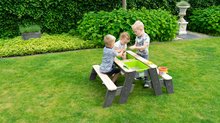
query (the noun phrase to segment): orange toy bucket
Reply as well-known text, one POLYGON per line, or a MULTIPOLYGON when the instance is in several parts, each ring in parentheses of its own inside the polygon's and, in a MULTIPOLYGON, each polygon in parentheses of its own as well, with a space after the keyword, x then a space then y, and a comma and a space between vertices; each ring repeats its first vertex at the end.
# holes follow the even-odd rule
POLYGON ((168 73, 168 68, 163 66, 158 68, 159 70, 160 75, 161 74, 164 73, 168 73))

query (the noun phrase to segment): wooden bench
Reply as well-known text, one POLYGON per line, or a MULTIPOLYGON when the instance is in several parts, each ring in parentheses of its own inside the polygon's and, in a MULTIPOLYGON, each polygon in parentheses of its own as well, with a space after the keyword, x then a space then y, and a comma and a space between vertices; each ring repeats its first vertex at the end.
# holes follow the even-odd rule
POLYGON ((159 74, 159 69, 158 71, 157 65, 154 64, 148 60, 145 59, 135 53, 131 51, 126 51, 127 53, 136 58, 136 59, 149 66, 150 69, 147 71, 145 71, 145 75, 149 74, 151 78, 152 84, 152 86, 156 95, 161 95, 162 93, 161 87, 164 86, 166 87, 167 93, 169 93, 169 94, 174 92, 173 90, 172 77, 169 75, 165 73, 161 74, 159 74), (159 79, 158 75, 162 77, 162 80, 159 80, 159 79))
MULTIPOLYGON (((100 69, 100 66, 98 65, 93 65, 92 71, 90 75, 90 80, 92 80, 96 79, 97 74, 98 75, 102 81, 104 85, 105 85, 107 89, 106 91, 105 100, 103 105, 104 109, 106 107, 112 106, 111 105, 115 97, 116 96, 121 95, 122 89, 124 89, 123 86, 119 86, 117 87, 112 81, 109 77, 108 75, 101 73, 99 69, 100 69)), ((133 91, 134 85, 133 83, 130 91, 130 93, 133 91)))
POLYGON ((169 75, 165 73, 161 73, 163 74, 158 74, 162 77, 162 81, 160 82, 162 86, 163 85, 166 87, 167 93, 170 93, 168 94, 173 93, 174 93, 172 81, 172 77, 169 75))
POLYGON ((116 94, 117 88, 117 87, 112 81, 109 77, 108 75, 101 73, 99 69, 101 67, 98 65, 93 65, 93 68, 90 76, 90 80, 94 80, 98 74, 98 76, 99 76, 103 83, 106 87, 107 89, 105 99, 103 106, 103 107, 107 107, 111 106, 112 103, 116 94))

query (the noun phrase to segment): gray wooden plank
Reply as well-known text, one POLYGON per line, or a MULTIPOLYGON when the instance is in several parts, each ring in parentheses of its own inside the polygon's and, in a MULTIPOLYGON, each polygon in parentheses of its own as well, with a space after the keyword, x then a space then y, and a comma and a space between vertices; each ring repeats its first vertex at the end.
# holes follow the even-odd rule
POLYGON ((130 92, 132 88, 133 81, 135 76, 135 72, 128 72, 130 73, 125 73, 125 80, 121 93, 119 101, 120 104, 126 103, 127 100, 130 92))
POLYGON ((105 108, 111 106, 114 99, 115 98, 116 90, 112 91, 107 90, 106 93, 105 100, 103 106, 105 108))
POLYGON ((164 83, 168 94, 174 93, 173 85, 172 80, 164 80, 164 83))
POLYGON ((156 68, 151 68, 150 67, 149 72, 151 79, 152 84, 151 82, 151 84, 155 93, 155 95, 161 95, 162 94, 162 90, 159 79, 156 68))
POLYGON ((90 80, 95 80, 97 75, 96 71, 94 69, 93 67, 90 75, 90 80))
POLYGON ((98 65, 93 65, 93 68, 101 79, 107 88, 107 89, 112 91, 117 89, 117 87, 112 81, 109 77, 108 75, 104 74, 99 71, 100 66, 98 65))

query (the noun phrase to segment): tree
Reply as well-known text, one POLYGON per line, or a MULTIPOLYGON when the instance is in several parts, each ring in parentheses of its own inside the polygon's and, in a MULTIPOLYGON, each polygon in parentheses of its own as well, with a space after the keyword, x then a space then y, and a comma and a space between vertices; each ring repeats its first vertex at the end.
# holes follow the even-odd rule
POLYGON ((127 8, 127 5, 126 0, 122 0, 122 8, 125 9, 127 8))

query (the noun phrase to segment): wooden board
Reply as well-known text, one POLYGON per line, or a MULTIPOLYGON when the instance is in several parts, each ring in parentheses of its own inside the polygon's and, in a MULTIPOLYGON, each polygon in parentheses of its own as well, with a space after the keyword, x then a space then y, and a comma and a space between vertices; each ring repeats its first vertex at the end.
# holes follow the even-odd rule
POLYGON ((98 65, 93 65, 93 68, 101 79, 107 88, 108 90, 112 91, 117 89, 117 87, 108 76, 109 75, 104 74, 99 71, 100 66, 98 65))

